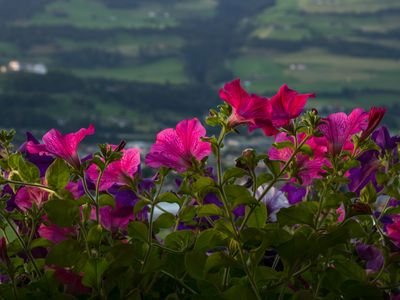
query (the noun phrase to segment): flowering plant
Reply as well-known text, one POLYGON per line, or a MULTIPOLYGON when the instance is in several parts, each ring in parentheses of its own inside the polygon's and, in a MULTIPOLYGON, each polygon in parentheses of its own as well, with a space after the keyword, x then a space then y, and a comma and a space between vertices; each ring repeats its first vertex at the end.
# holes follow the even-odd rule
POLYGON ((2 131, 0 135, 1 194, 0 217, 0 299, 7 299, 334 299, 398 299, 400 292, 400 188, 399 136, 391 137, 386 127, 377 128, 385 113, 385 109, 373 108, 368 112, 358 108, 348 115, 340 112, 322 118, 315 109, 302 113, 310 94, 300 94, 284 85, 275 96, 269 98, 247 93, 241 86, 238 79, 221 88, 220 97, 224 102, 216 109, 211 109, 206 121, 207 125, 221 129, 218 136, 208 136, 199 119, 183 120, 174 127, 161 131, 141 164, 140 149, 126 148, 125 142, 115 145, 101 144, 98 151, 83 158, 78 156, 78 146, 85 136, 94 134, 94 126, 65 135, 54 129, 44 135, 41 143, 28 133, 26 142, 16 151, 11 144, 14 132, 2 131), (239 126, 247 126, 250 131, 260 129, 274 144, 260 154, 253 149, 245 149, 232 165, 223 159, 225 136, 237 134, 239 126), (144 164, 155 172, 147 179, 142 172, 144 164))

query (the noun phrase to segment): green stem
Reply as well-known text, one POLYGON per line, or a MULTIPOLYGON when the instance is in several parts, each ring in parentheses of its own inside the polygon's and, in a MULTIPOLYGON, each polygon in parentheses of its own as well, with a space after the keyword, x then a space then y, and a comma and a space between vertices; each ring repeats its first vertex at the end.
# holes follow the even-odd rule
POLYGON ((191 198, 187 197, 180 208, 179 209, 177 213, 177 217, 174 228, 174 231, 178 231, 177 230, 179 226, 180 220, 180 215, 181 211, 185 208, 190 199, 191 198))
POLYGON ((42 274, 42 273, 37 266, 35 261, 30 251, 22 238, 12 223, 4 215, 0 213, 0 216, 5 219, 5 220, 12 230, 16 236, 29 259, 30 259, 35 270, 38 276, 41 276, 42 274))
POLYGON ((105 163, 104 169, 101 169, 97 179, 95 190, 95 203, 96 217, 96 221, 98 225, 99 223, 99 194, 100 184, 104 171, 107 167, 107 165, 109 164, 105 163))
POLYGON ((239 233, 243 230, 247 223, 252 213, 253 213, 255 209, 269 191, 278 181, 280 178, 286 171, 292 161, 300 150, 302 146, 306 143, 311 136, 307 135, 304 139, 295 149, 289 159, 285 164, 279 173, 270 183, 257 200, 257 202, 255 205, 251 206, 249 211, 245 216, 241 225, 239 229, 239 233))
POLYGON ((169 273, 163 270, 161 272, 166 275, 175 280, 183 287, 193 294, 197 295, 198 293, 189 286, 181 279, 180 279, 169 273))
POLYGON ((253 291, 257 299, 258 300, 262 300, 261 296, 260 295, 256 284, 254 280, 253 276, 250 271, 247 265, 246 261, 244 257, 243 251, 241 245, 239 245, 239 252, 245 272, 247 276, 253 291))
POLYGON ((42 189, 48 192, 56 194, 58 196, 57 192, 53 189, 47 186, 40 184, 33 183, 29 183, 18 181, 5 179, 4 182, 4 183, 20 185, 26 186, 35 187, 42 189))
POLYGON ((150 207, 151 205, 150 211, 149 224, 149 228, 147 240, 148 244, 148 248, 145 255, 143 263, 141 267, 141 273, 143 273, 151 253, 153 244, 152 242, 153 236, 153 226, 154 210, 156 203, 157 200, 161 192, 164 182, 165 177, 163 175, 161 178, 160 186, 155 196, 151 202, 150 207))
MULTIPOLYGON (((225 126, 223 127, 219 136, 217 143, 216 155, 217 169, 217 175, 218 187, 221 195, 221 199, 223 203, 223 206, 225 210, 226 216, 230 221, 235 238, 238 242, 238 246, 240 255, 245 272, 247 276, 252 289, 258 300, 262 300, 252 275, 250 271, 244 258, 243 251, 242 247, 240 243, 240 236, 236 228, 232 213, 230 211, 226 194, 223 187, 222 176, 221 153, 221 148, 223 140, 226 134, 225 126)), ((229 270, 225 270, 228 274, 226 274, 227 278, 229 276, 229 270)))

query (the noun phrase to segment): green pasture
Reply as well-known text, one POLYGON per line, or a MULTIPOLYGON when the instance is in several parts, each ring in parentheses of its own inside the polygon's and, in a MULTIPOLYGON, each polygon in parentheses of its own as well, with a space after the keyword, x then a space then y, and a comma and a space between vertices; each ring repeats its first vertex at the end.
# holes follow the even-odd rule
POLYGON ((56 45, 64 50, 70 51, 73 50, 82 50, 86 48, 93 48, 105 51, 119 53, 126 56, 137 56, 141 50, 155 52, 161 54, 172 51, 177 52, 184 45, 184 40, 177 35, 167 34, 146 34, 137 35, 120 33, 112 36, 104 36, 100 42, 92 40, 82 41, 64 38, 54 41, 56 45))
POLYGON ((44 10, 36 14, 31 19, 17 22, 15 24, 24 25, 70 25, 75 27, 100 29, 111 28, 152 28, 161 29, 179 26, 179 19, 191 17, 211 17, 215 10, 217 4, 216 0, 187 0, 171 4, 159 2, 160 3, 142 1, 138 7, 130 9, 117 9, 108 7, 99 1, 91 0, 54 0, 47 5, 44 10))
POLYGON ((324 37, 346 39, 357 36, 362 32, 370 32, 385 33, 400 28, 400 13, 391 13, 390 10, 394 10, 400 8, 400 2, 396 1, 352 0, 277 0, 275 6, 260 13, 253 21, 256 28, 251 35, 263 39, 269 38, 287 40, 303 40, 314 36, 318 34, 324 37), (370 14, 374 11, 379 9, 373 7, 379 7, 388 11, 384 14, 370 14), (339 13, 327 7, 334 7, 338 6, 343 14, 337 14, 339 13), (325 7, 324 14, 317 10, 318 7, 325 7), (325 4, 324 3, 337 3, 341 3, 341 5, 325 4), (360 10, 356 12, 353 11, 356 6, 360 10), (367 8, 373 10, 368 12, 367 8), (322 3, 319 5, 314 3, 322 3))
POLYGON ((161 28, 173 27, 177 25, 176 20, 171 15, 167 15, 165 9, 162 5, 153 4, 142 5, 138 8, 130 10, 124 9, 112 9, 97 1, 91 0, 87 0, 83 1, 79 0, 55 0, 46 6, 45 10, 33 16, 31 20, 24 22, 23 25, 70 25, 83 28, 98 28, 96 29, 121 27, 124 28, 161 28))
POLYGON ((149 63, 118 68, 76 69, 72 71, 79 76, 88 77, 100 77, 112 79, 133 81, 137 81, 159 83, 166 83, 168 82, 174 84, 187 83, 189 80, 184 71, 184 64, 178 59, 172 58, 155 60, 149 63))
POLYGON ((400 2, 395 0, 298 0, 299 5, 300 9, 310 13, 353 13, 357 14, 364 13, 373 13, 378 12, 384 10, 400 8, 400 2))
POLYGON ((286 83, 296 89, 303 91, 341 92, 343 88, 356 89, 377 89, 400 90, 398 83, 398 79, 400 76, 400 61, 388 59, 368 58, 363 58, 337 55, 318 49, 308 49, 306 50, 288 54, 269 51, 246 51, 236 59, 226 62, 236 76, 249 81, 251 89, 257 92, 276 91, 281 83, 286 83))

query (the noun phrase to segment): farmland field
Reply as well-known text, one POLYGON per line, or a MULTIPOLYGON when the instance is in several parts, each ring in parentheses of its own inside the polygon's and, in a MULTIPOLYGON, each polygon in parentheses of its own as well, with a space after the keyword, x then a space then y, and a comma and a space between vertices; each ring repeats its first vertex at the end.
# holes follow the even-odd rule
POLYGON ((16 103, 3 110, 2 115, 15 117, 2 119, 2 126, 22 128, 36 126, 40 131, 52 126, 71 128, 90 119, 97 123, 104 132, 152 132, 172 124, 180 118, 205 115, 208 107, 218 103, 216 91, 223 83, 239 76, 249 90, 270 96, 284 83, 302 92, 316 92, 319 97, 308 104, 329 112, 332 106, 348 110, 355 106, 385 105, 390 108, 385 121, 394 128, 400 126, 396 116, 400 111, 400 2, 389 0, 269 0, 265 1, 213 0, 118 1, 104 0, 43 0, 27 3, 22 0, 0 0, 2 8, 0 12, 0 65, 6 66, 12 60, 28 63, 43 63, 48 71, 47 75, 0 73, 0 103, 16 103), (81 118, 71 111, 80 105, 90 108, 81 118), (27 105, 33 107, 31 115, 22 107, 27 105))

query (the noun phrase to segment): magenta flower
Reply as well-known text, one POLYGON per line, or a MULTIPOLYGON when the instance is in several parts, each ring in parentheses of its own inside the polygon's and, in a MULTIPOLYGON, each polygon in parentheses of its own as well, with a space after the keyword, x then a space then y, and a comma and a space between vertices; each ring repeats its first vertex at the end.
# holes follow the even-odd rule
POLYGON ((338 155, 343 150, 349 150, 354 149, 350 139, 352 135, 366 129, 367 125, 368 117, 367 113, 361 108, 356 108, 347 116, 345 113, 341 112, 329 115, 319 127, 328 142, 328 151, 333 155, 338 155))
POLYGON ((300 115, 303 110, 308 98, 314 98, 316 94, 299 94, 297 91, 291 90, 285 83, 279 90, 277 94, 272 97, 270 101, 270 113, 272 121, 273 126, 277 128, 282 127, 289 124, 290 120, 296 118, 300 115))
POLYGON ((395 244, 399 247, 400 247, 400 215, 393 217, 393 223, 386 226, 387 233, 390 239, 392 239, 395 244))
POLYGON ((91 292, 91 288, 87 287, 82 284, 82 281, 83 273, 76 274, 72 270, 58 267, 56 266, 52 266, 55 272, 54 273, 54 278, 56 278, 60 283, 64 285, 64 293, 76 295, 74 294, 88 294, 91 292))
MULTIPOLYGON (((120 185, 129 185, 131 177, 137 172, 140 165, 140 150, 136 148, 127 149, 121 150, 123 154, 121 159, 113 162, 108 165, 104 172, 100 181, 100 190, 106 190, 110 188, 113 184, 120 185)), ((99 173, 98 167, 94 163, 88 168, 87 173, 91 180, 96 183, 99 173)), ((110 145, 115 149, 118 146, 114 145, 110 145)))
POLYGON ((176 129, 170 128, 163 130, 157 134, 156 143, 152 145, 145 161, 147 165, 153 168, 158 168, 162 166, 174 169, 180 172, 186 172, 192 165, 192 159, 200 160, 209 155, 211 151, 211 145, 207 142, 203 142, 200 138, 206 136, 206 131, 197 118, 190 120, 183 120, 177 124, 176 129))
POLYGON ((368 123, 367 127, 362 133, 360 140, 364 140, 369 136, 370 136, 380 123, 384 116, 387 109, 381 108, 372 107, 369 112, 368 119, 368 123))
POLYGON ((31 187, 25 186, 27 187, 21 187, 16 194, 15 199, 15 203, 19 209, 20 208, 24 212, 32 208, 33 202, 39 209, 48 199, 48 192, 36 187, 31 187))
POLYGON ((0 238, 0 263, 4 264, 8 266, 11 264, 10 259, 7 252, 7 242, 4 236, 0 238))
POLYGON ((63 135, 56 129, 52 129, 43 136, 43 144, 35 144, 34 142, 30 141, 25 145, 29 153, 34 154, 49 155, 54 155, 61 158, 65 160, 72 166, 75 168, 80 168, 80 161, 77 150, 80 143, 86 135, 92 135, 95 131, 94 127, 91 123, 87 129, 81 128, 78 132, 69 134, 63 135))
POLYGON ((346 217, 346 212, 343 204, 342 204, 336 209, 336 213, 338 216, 337 222, 340 223, 344 221, 346 217))
POLYGON ((278 132, 272 123, 270 114, 271 108, 270 100, 267 98, 261 97, 254 94, 249 94, 240 86, 240 79, 236 79, 229 83, 225 84, 223 88, 219 91, 220 98, 232 106, 232 114, 229 119, 229 125, 232 127, 243 124, 249 125, 249 132, 257 128, 261 128, 267 136, 275 135, 278 132))
POLYGON ((39 227, 38 232, 39 236, 42 238, 48 239, 49 240, 56 244, 68 239, 70 237, 76 235, 77 231, 76 227, 61 227, 54 224, 46 224, 42 223, 39 227))
MULTIPOLYGON (((326 151, 326 147, 322 144, 317 143, 314 138, 310 138, 306 143, 313 150, 314 156, 310 157, 302 153, 297 153, 295 157, 296 167, 296 171, 297 177, 301 179, 301 185, 310 185, 313 179, 322 177, 321 170, 322 166, 328 164, 328 160, 323 156, 326 151)), ((293 149, 289 147, 285 147, 281 149, 279 149, 272 147, 269 152, 269 158, 272 160, 278 160, 284 162, 289 160, 293 153, 293 149)), ((275 142, 277 143, 289 141, 294 144, 294 137, 288 137, 286 133, 280 133, 275 137, 275 142)), ((305 138, 305 134, 299 134, 298 137, 299 143, 305 138)))

